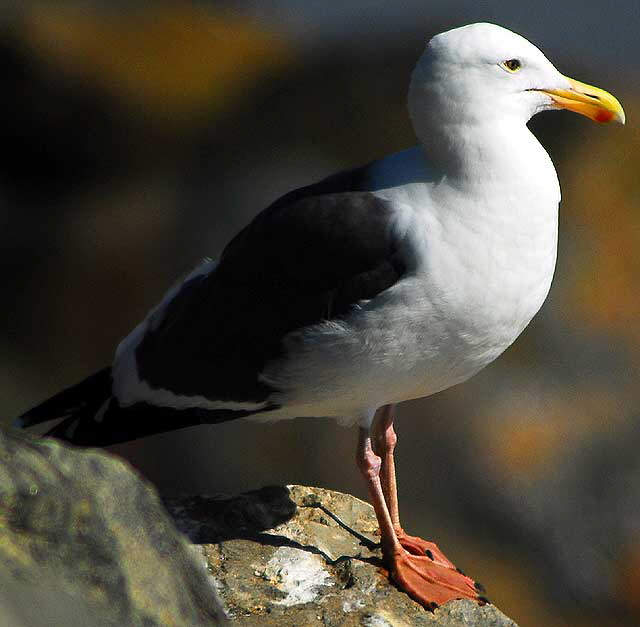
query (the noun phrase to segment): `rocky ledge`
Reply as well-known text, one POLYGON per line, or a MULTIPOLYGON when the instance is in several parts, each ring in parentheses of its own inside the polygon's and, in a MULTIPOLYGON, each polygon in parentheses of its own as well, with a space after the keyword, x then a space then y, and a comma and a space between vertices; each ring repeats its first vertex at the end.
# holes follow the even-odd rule
POLYGON ((216 625, 303 627, 318 625, 339 627, 444 626, 517 627, 493 606, 458 601, 428 613, 389 583, 375 536, 376 523, 371 506, 353 497, 326 490, 296 486, 264 488, 234 497, 188 497, 163 504, 151 486, 122 461, 102 451, 76 449, 48 439, 38 439, 0 428, 0 624, 15 627, 47 627, 128 625, 192 627, 216 625))
POLYGON ((193 497, 166 503, 180 529, 199 547, 208 569, 217 582, 217 589, 232 624, 244 627, 260 626, 391 627, 449 626, 518 627, 492 605, 481 606, 469 601, 458 601, 447 604, 431 614, 390 583, 381 561, 381 554, 376 536, 377 523, 371 506, 351 496, 323 489, 298 486, 265 488, 230 498, 193 497))

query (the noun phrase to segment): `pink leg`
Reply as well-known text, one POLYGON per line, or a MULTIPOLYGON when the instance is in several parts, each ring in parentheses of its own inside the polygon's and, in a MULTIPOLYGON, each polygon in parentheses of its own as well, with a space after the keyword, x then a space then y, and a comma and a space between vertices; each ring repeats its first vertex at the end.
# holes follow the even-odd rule
POLYGON ((395 404, 383 406, 377 410, 373 423, 374 437, 374 450, 380 456, 382 461, 380 473, 382 488, 396 535, 402 547, 410 553, 420 556, 424 555, 445 566, 455 568, 454 564, 446 557, 436 544, 415 536, 411 536, 405 532, 400 523, 394 455, 397 438, 394 428, 395 410, 395 404))
POLYGON ((475 583, 456 569, 454 565, 440 552, 436 545, 407 535, 400 526, 395 485, 395 469, 393 463, 393 447, 395 440, 393 429, 393 406, 386 406, 377 411, 373 426, 379 418, 383 428, 376 430, 376 450, 382 453, 382 458, 374 452, 368 430, 360 428, 357 457, 358 465, 367 483, 380 529, 383 557, 393 579, 400 588, 425 607, 431 609, 450 600, 464 598, 482 601, 475 583))
POLYGON ((368 429, 360 428, 356 460, 360 470, 365 479, 380 529, 383 554, 394 553, 401 551, 401 547, 397 539, 394 528, 382 489, 380 478, 381 459, 373 451, 368 429))
POLYGON ((381 478, 382 488, 392 521, 397 533, 400 529, 399 513, 394 458, 394 452, 397 440, 393 425, 395 414, 395 404, 383 406, 377 410, 373 420, 374 440, 373 445, 376 453, 380 456, 382 461, 381 470, 381 478))

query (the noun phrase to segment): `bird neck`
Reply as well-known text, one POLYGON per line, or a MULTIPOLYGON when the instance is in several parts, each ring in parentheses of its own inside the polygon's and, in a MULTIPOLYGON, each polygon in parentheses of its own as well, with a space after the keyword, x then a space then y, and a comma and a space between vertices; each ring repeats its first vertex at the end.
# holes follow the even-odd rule
POLYGON ((461 187, 513 185, 518 182, 536 187, 543 185, 557 187, 557 175, 548 154, 528 128, 521 120, 491 120, 481 123, 449 123, 427 126, 416 130, 434 173, 438 173, 447 179, 448 184, 461 187))
POLYGON ((526 241, 533 231, 545 240, 540 247, 546 249, 551 241, 555 247, 560 189, 556 172, 548 154, 524 123, 503 122, 471 126, 443 126, 423 144, 431 171, 435 172, 434 185, 430 193, 432 204, 447 219, 459 219, 467 225, 475 221, 478 229, 496 230, 514 241, 526 241))

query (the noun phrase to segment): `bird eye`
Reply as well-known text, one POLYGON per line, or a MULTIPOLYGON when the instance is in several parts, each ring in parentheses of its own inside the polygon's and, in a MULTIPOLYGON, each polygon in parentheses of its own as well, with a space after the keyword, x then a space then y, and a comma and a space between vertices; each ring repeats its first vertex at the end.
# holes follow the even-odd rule
POLYGON ((507 71, 514 73, 520 70, 522 66, 521 60, 517 59, 510 59, 503 62, 502 65, 507 71))

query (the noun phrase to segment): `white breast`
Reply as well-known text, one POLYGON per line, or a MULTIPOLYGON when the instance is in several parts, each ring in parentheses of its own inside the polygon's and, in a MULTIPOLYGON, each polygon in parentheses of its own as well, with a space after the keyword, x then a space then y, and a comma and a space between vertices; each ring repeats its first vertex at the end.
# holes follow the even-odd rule
POLYGON ((548 293, 554 272, 557 252, 557 212, 560 194, 555 170, 547 154, 527 130, 520 143, 517 157, 509 155, 510 165, 503 167, 504 177, 492 176, 492 172, 479 172, 477 178, 424 185, 422 201, 415 198, 419 188, 414 185, 404 188, 394 197, 392 190, 386 192, 388 197, 399 202, 407 202, 407 189, 414 195, 408 201, 413 202, 416 225, 410 232, 416 239, 413 247, 419 254, 415 277, 403 289, 413 291, 417 308, 423 309, 423 318, 416 312, 414 325, 421 326, 425 358, 416 367, 416 396, 431 393, 467 379, 498 356, 517 338, 540 308, 548 293))

